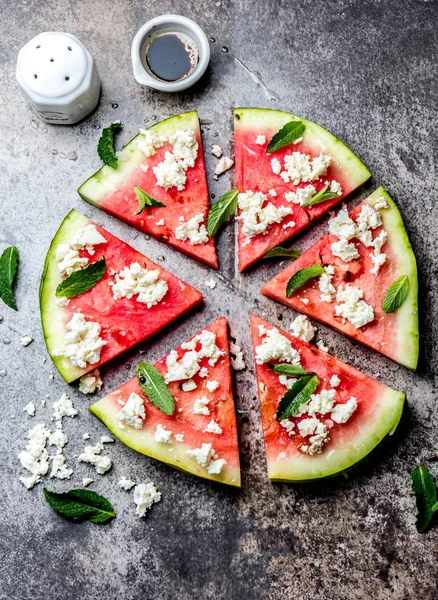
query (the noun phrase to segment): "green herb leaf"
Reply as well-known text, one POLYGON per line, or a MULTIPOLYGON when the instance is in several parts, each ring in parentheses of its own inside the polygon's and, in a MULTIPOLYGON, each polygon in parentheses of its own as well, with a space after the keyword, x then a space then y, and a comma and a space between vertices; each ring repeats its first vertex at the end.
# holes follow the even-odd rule
POLYGON ((73 272, 56 287, 56 296, 61 296, 69 298, 75 297, 88 291, 94 287, 102 278, 106 270, 106 264, 105 257, 102 258, 88 265, 84 268, 73 272))
POLYGON ((161 373, 152 365, 146 362, 140 361, 137 368, 136 373, 141 389, 151 402, 165 414, 168 415, 173 415, 175 408, 175 402, 161 373))
POLYGON ((280 421, 294 415, 303 403, 307 402, 318 386, 319 380, 316 375, 310 375, 308 376, 304 376, 294 383, 291 389, 287 391, 279 403, 277 411, 277 420, 280 421))
POLYGON ((382 304, 383 311, 388 314, 395 312, 403 303, 407 299, 410 287, 408 275, 402 275, 393 282, 388 289, 382 304))
POLYGON ((321 190, 306 202, 301 207, 311 206, 325 201, 331 199, 341 197, 337 194, 332 192, 328 192, 329 187, 330 185, 330 181, 321 190))
POLYGON ((134 185, 134 189, 139 203, 138 206, 138 210, 136 214, 140 214, 146 206, 151 207, 164 207, 165 205, 159 201, 155 199, 142 189, 134 185))
POLYGON ((229 217, 235 214, 237 208, 239 191, 236 189, 232 189, 232 190, 225 192, 211 207, 208 215, 207 228, 209 236, 211 237, 215 236, 219 229, 229 217))
POLYGON ((99 139, 97 151, 99 156, 104 163, 104 164, 109 166, 116 170, 117 167, 118 159, 115 154, 114 149, 114 132, 119 129, 123 129, 123 124, 119 122, 115 122, 108 127, 103 129, 100 139, 99 139))
POLYGON ((285 363, 286 364, 275 364, 277 365, 268 364, 268 367, 277 374, 286 376, 291 377, 299 377, 313 375, 315 374, 313 372, 309 372, 299 366, 285 363))
POLYGON ((304 285, 308 280, 321 275, 324 273, 324 269, 322 265, 318 264, 313 264, 308 267, 301 269, 294 274, 289 280, 287 284, 286 291, 286 297, 288 298, 296 291, 304 285))
POLYGON ((111 503, 104 497, 90 490, 82 489, 75 489, 62 493, 55 492, 48 489, 44 488, 43 492, 46 500, 53 510, 65 517, 77 521, 81 521, 88 520, 92 522, 101 524, 107 522, 116 516, 111 503))
POLYGON ((19 257, 17 247, 12 246, 5 249, 0 258, 0 297, 6 305, 15 310, 17 309, 13 293, 13 285, 18 265, 18 261, 19 257))
POLYGON ((291 248, 286 248, 281 246, 277 246, 272 248, 264 255, 263 259, 278 258, 286 258, 292 260, 294 260, 301 256, 301 251, 291 248))
POLYGON ((412 489, 415 495, 417 512, 416 526, 419 533, 424 533, 429 527, 432 521, 434 514, 438 511, 437 490, 435 482, 427 467, 420 465, 411 472, 412 484, 412 489))
POLYGON ((272 153, 290 144, 296 140, 301 137, 305 130, 305 125, 300 121, 290 121, 283 126, 272 138, 270 142, 267 147, 267 153, 272 153))

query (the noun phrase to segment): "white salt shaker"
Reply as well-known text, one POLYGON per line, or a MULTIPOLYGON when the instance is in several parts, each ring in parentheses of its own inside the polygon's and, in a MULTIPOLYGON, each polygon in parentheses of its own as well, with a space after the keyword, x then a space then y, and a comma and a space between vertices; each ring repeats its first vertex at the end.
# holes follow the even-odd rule
POLYGON ((58 32, 45 32, 38 35, 28 42, 20 51, 18 56, 16 73, 17 81, 25 97, 39 115, 41 119, 50 124, 73 124, 79 121, 89 114, 98 104, 100 89, 100 81, 93 57, 84 45, 74 36, 68 33, 58 32))

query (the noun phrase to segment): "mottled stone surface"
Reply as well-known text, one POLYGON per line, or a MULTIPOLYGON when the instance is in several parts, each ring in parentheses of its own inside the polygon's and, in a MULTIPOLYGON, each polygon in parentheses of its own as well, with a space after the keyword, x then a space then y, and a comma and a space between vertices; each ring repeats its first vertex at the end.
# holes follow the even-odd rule
MULTIPOLYGON (((133 1, 1 0, 0 43, 1 76, 0 113, 2 136, 0 250, 11 243, 19 247, 21 262, 17 288, 18 314, 0 305, 0 368, 8 372, 0 379, 1 423, 0 598, 22 600, 93 599, 331 600, 430 600, 438 597, 436 576, 438 528, 423 536, 416 534, 409 471, 433 451, 438 441, 436 405, 438 348, 436 318, 437 236, 435 171, 437 106, 437 5, 429 1, 309 1, 133 1), (421 291, 422 358, 416 375, 320 326, 319 334, 337 356, 407 393, 407 410, 398 437, 350 476, 311 486, 273 485, 267 481, 247 316, 249 309, 286 328, 295 314, 258 294, 260 284, 278 272, 279 264, 257 266, 245 275, 236 274, 234 237, 229 226, 219 237, 220 275, 82 202, 74 190, 100 165, 95 150, 100 127, 120 118, 126 124, 119 143, 128 141, 140 124, 197 107, 204 122, 204 143, 219 143, 231 153, 231 106, 254 106, 286 109, 324 125, 354 149, 373 172, 373 180, 350 201, 352 205, 382 182, 399 204, 419 263, 421 291), (225 311, 249 367, 235 377, 244 485, 239 493, 187 476, 140 455, 117 442, 107 450, 114 460, 114 469, 106 476, 95 475, 93 489, 111 498, 119 515, 109 526, 74 525, 53 514, 43 501, 41 484, 28 493, 18 481, 21 470, 15 455, 24 447, 26 430, 38 422, 50 423, 51 405, 67 388, 48 362, 38 313, 38 286, 45 253, 62 218, 74 206, 155 259, 164 255, 164 265, 205 292, 205 306, 141 347, 153 361, 225 311), (68 30, 84 41, 96 58, 103 85, 101 103, 91 118, 73 127, 49 127, 37 121, 15 84, 15 59, 21 45, 43 30, 68 30), (205 78, 192 90, 171 96, 138 87, 131 74, 130 42, 138 27, 153 15, 173 11, 195 18, 211 38, 212 60, 205 78), (117 489, 116 482, 121 475, 157 482, 164 499, 141 521, 136 518, 131 494, 117 489), (38 405, 36 418, 28 417, 21 409, 30 399, 38 405), (36 340, 26 349, 19 344, 21 335, 32 335, 36 340), (204 285, 212 276, 219 284, 213 292, 204 285), (61 157, 76 151, 77 161, 61 157), (39 405, 48 393, 47 409, 39 405)), ((69 391, 81 413, 64 425, 70 440, 65 452, 71 464, 83 446, 82 433, 89 431, 93 442, 106 430, 86 409, 89 402, 73 385, 69 391)), ((134 372, 138 349, 103 370, 105 390, 111 390, 134 372)), ((217 195, 232 184, 232 172, 214 182, 211 176, 216 159, 207 153, 211 192, 217 195)), ((295 243, 306 249, 326 227, 324 220, 295 243)), ((71 485, 81 485, 82 477, 91 475, 91 467, 83 464, 76 467, 71 485)), ((66 482, 49 483, 54 489, 66 489, 66 482)))

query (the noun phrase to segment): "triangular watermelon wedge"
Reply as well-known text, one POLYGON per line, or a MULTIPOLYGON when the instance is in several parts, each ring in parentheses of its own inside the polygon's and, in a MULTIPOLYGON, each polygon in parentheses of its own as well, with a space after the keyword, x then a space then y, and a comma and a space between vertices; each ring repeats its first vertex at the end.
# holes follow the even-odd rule
POLYGON ((251 314, 252 335, 256 359, 256 370, 269 478, 274 481, 304 481, 332 476, 347 470, 367 456, 386 436, 394 433, 401 417, 405 396, 355 369, 349 365, 251 314), (280 423, 276 418, 280 402, 288 388, 280 381, 280 377, 267 364, 298 364, 305 370, 317 374, 318 384, 308 404, 301 405, 300 416, 292 416, 280 423), (270 333, 273 329, 276 337, 270 333))
POLYGON ((176 230, 183 223, 199 216, 198 228, 206 225, 210 204, 205 169, 200 128, 197 111, 192 111, 166 119, 147 129, 151 132, 168 140, 154 150, 154 154, 148 157, 139 148, 145 139, 143 134, 137 135, 124 147, 116 168, 104 166, 79 187, 78 192, 82 199, 106 211, 142 231, 215 268, 218 268, 214 239, 209 237, 207 241, 193 243, 190 239, 178 239, 176 230), (174 153, 174 147, 169 141, 170 137, 180 131, 187 132, 193 130, 198 144, 197 155, 194 165, 185 171, 186 179, 183 190, 173 186, 166 189, 158 184, 154 169, 158 164, 163 162, 167 152, 174 153), (138 187, 166 206, 146 208, 138 215, 138 200, 133 186, 138 187))
POLYGON ((333 328, 411 369, 416 370, 419 351, 418 311, 418 288, 416 262, 399 210, 384 188, 380 187, 350 213, 350 217, 355 223, 364 206, 374 207, 383 201, 388 206, 377 210, 383 224, 370 231, 374 240, 386 232, 387 240, 380 250, 386 255, 386 260, 376 275, 372 272, 375 266, 372 260, 374 253, 374 246, 366 246, 356 238, 352 238, 351 243, 357 248, 358 258, 347 262, 332 253, 332 244, 338 242, 338 236, 327 234, 275 277, 261 288, 262 293, 280 302, 333 328), (336 291, 341 286, 355 287, 363 292, 363 301, 372 308, 374 317, 363 326, 355 326, 346 318, 342 310, 340 317, 336 313, 340 304, 333 293, 331 302, 322 301, 318 278, 312 279, 290 297, 286 298, 286 284, 295 272, 314 264, 320 264, 326 267, 332 265, 334 273, 331 282, 336 291), (382 304, 389 286, 401 276, 407 276, 409 281, 409 292, 407 298, 395 312, 388 314, 383 311, 382 304))
POLYGON ((279 223, 273 223, 263 232, 251 237, 244 235, 241 220, 239 224, 238 246, 239 250, 239 270, 243 271, 265 255, 270 248, 281 244, 295 236, 367 180, 372 175, 355 154, 338 139, 319 125, 290 113, 268 109, 246 108, 236 108, 234 112, 235 183, 238 190, 243 193, 249 191, 260 192, 267 197, 263 207, 270 203, 276 207, 283 206, 293 211, 289 214, 283 217, 279 223), (271 161, 276 158, 284 171, 284 158, 296 152, 309 156, 311 160, 321 155, 330 157, 332 161, 322 176, 316 179, 294 185, 293 181, 285 182, 280 175, 273 172, 271 161), (299 204, 286 200, 285 194, 295 193, 298 188, 303 188, 312 185, 318 193, 327 183, 333 181, 339 184, 341 193, 335 198, 304 208, 299 204), (271 139, 287 122, 299 120, 306 126, 301 141, 286 146, 273 153, 267 154, 266 149, 271 139))
MULTIPOLYGON (((40 306, 43 331, 48 351, 62 377, 69 383, 91 370, 102 365, 138 343, 151 336, 202 301, 202 294, 180 279, 155 264, 151 260, 73 209, 64 220, 53 239, 46 258, 40 286, 40 306), (71 242, 76 234, 89 226, 93 227, 107 242, 95 245, 93 255, 83 248, 78 254, 91 264, 105 256, 107 267, 102 279, 91 290, 69 299, 56 297, 55 290, 63 279, 58 266, 57 252, 71 242), (134 263, 138 263, 143 269, 159 271, 158 280, 166 282, 167 290, 161 300, 148 308, 147 304, 137 300, 139 296, 114 298, 113 286, 120 272, 134 263), (73 364, 70 357, 60 356, 58 351, 63 351, 66 338, 67 326, 76 313, 84 316, 86 322, 98 323, 101 330, 98 337, 106 343, 100 348, 83 367, 73 364)), ((77 357, 73 359, 78 364, 77 357)))
MULTIPOLYGON (((170 416, 165 415, 141 392, 137 376, 91 406, 90 410, 125 444, 139 452, 194 475, 240 488, 240 474, 238 440, 232 386, 226 317, 221 317, 185 343, 200 351, 202 342, 189 343, 196 337, 207 332, 215 335, 215 344, 221 354, 216 362, 205 356, 198 361, 199 369, 189 380, 174 380, 167 385, 175 401, 175 413, 170 416), (121 412, 132 393, 137 395, 144 401, 145 419, 139 418, 134 424, 128 425, 121 412), (204 449, 207 459, 205 463, 188 454, 204 449), (207 403, 201 401, 202 414, 195 407, 198 399, 205 399, 207 403), (208 428, 215 429, 217 433, 204 431, 208 428), (187 385, 189 390, 183 391, 187 385)), ((168 371, 166 360, 169 355, 154 364, 165 378, 168 371)), ((179 361, 190 349, 180 347, 176 350, 179 361)))

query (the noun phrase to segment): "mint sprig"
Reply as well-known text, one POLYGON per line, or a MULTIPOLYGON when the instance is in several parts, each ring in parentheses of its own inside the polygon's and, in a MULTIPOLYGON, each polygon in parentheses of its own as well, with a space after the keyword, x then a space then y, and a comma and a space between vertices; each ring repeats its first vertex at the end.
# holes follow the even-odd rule
POLYGON ((329 181, 320 191, 308 200, 303 204, 302 203, 302 208, 311 206, 325 201, 330 199, 337 198, 341 198, 337 193, 329 192, 328 190, 330 185, 329 181))
POLYGON ((309 372, 302 368, 301 366, 288 364, 286 362, 281 364, 268 364, 268 366, 271 370, 277 374, 286 376, 291 377, 299 377, 313 375, 315 374, 313 372, 309 372))
POLYGON ((284 258, 288 259, 292 261, 300 257, 302 253, 298 250, 291 248, 286 248, 281 246, 277 246, 272 248, 264 255, 263 259, 280 258, 284 258))
POLYGON ((73 272, 56 287, 56 296, 61 297, 73 298, 86 292, 93 288, 102 278, 106 270, 106 264, 105 257, 102 258, 88 265, 84 268, 73 272))
POLYGON ((19 257, 17 247, 11 246, 4 250, 0 258, 0 298, 6 305, 15 310, 18 311, 13 293, 13 286, 18 264, 19 257))
POLYGON ((103 524, 114 518, 116 514, 113 510, 112 504, 104 497, 90 490, 82 489, 74 489, 66 492, 60 493, 44 488, 44 497, 53 510, 59 514, 69 519, 76 521, 83 521, 88 520, 94 523, 103 524))
POLYGON ((301 377, 297 382, 293 384, 292 388, 287 391, 280 401, 278 406, 276 420, 280 421, 294 415, 299 409, 301 405, 307 402, 318 386, 319 380, 316 375, 309 375, 301 377))
POLYGON ((166 415, 173 415, 175 408, 175 402, 162 375, 158 369, 149 363, 142 361, 140 361, 137 368, 136 373, 142 392, 147 396, 150 401, 166 415))
POLYGON ((304 285, 307 281, 324 273, 324 267, 320 264, 313 264, 296 272, 289 280, 286 287, 286 297, 288 298, 296 291, 304 285))
POLYGON ((103 129, 101 136, 98 143, 97 151, 99 156, 104 163, 104 164, 109 166, 116 170, 117 167, 118 159, 114 151, 114 133, 115 131, 123 128, 123 124, 120 122, 114 122, 108 127, 103 129))
POLYGON ((417 513, 416 526, 419 533, 424 533, 430 526, 435 515, 438 511, 438 507, 437 490, 435 482, 427 467, 420 465, 411 472, 412 484, 412 489, 415 495, 417 513))
POLYGON ((388 289, 382 304, 383 311, 388 314, 395 312, 403 303, 406 299, 409 293, 410 285, 408 275, 402 275, 393 282, 388 289))
POLYGON ((215 236, 218 231, 228 218, 235 214, 238 204, 238 200, 239 190, 233 189, 222 194, 219 198, 211 207, 208 214, 207 227, 208 235, 211 237, 215 236))
POLYGON ((272 138, 267 147, 267 153, 272 153, 292 143, 300 137, 301 137, 305 130, 305 125, 300 121, 290 121, 283 126, 272 138))
POLYGON ((145 191, 137 186, 134 186, 134 190, 136 194, 138 201, 138 206, 137 215, 141 213, 145 207, 164 207, 165 205, 151 196, 145 191))

